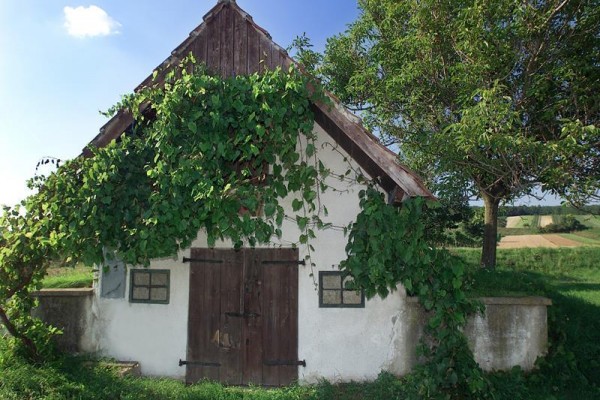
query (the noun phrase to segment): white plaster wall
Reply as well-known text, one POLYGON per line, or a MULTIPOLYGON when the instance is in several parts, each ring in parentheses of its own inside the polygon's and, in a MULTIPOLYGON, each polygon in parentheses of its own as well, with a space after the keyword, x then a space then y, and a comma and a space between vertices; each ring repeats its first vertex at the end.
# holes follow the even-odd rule
MULTIPOLYGON (((313 383, 322 378, 332 381, 373 380, 382 369, 398 375, 407 374, 417 361, 415 346, 421 336, 424 323, 424 312, 414 299, 406 298, 404 290, 400 287, 384 300, 377 298, 366 301, 365 308, 319 308, 317 291, 318 271, 334 270, 345 257, 346 238, 341 227, 346 226, 353 221, 359 210, 358 192, 365 186, 331 177, 326 182, 339 191, 329 190, 321 194, 320 203, 328 207, 329 215, 323 219, 333 224, 334 228, 317 232, 317 239, 310 242, 316 250, 310 255, 317 267, 299 266, 299 328, 298 355, 300 360, 306 360, 306 367, 297 367, 300 382, 313 383)), ((170 304, 142 304, 129 302, 129 270, 127 276, 125 299, 101 299, 97 289, 90 318, 90 330, 85 340, 85 347, 104 355, 124 361, 139 361, 143 374, 167 376, 184 379, 185 367, 178 367, 178 360, 186 358, 189 285, 189 264, 182 263, 182 258, 191 256, 187 248, 175 257, 151 261, 150 269, 170 269, 170 304)), ((489 314, 484 317, 476 316, 470 320, 465 330, 477 361, 487 370, 506 369, 518 364, 527 369, 532 367, 536 357, 545 353, 547 336, 546 307, 549 303, 533 299, 486 299, 489 314)), ((336 174, 344 173, 349 168, 359 170, 356 164, 348 164, 349 156, 340 148, 336 147, 331 138, 316 124, 315 131, 319 138, 317 147, 319 158, 336 174)), ((264 247, 288 247, 300 237, 291 208, 292 197, 281 201, 290 219, 283 222, 283 237, 264 247)), ((207 248, 206 236, 201 231, 191 247, 207 248)), ((300 258, 308 256, 307 246, 299 246, 300 258)), ((231 242, 218 242, 215 247, 232 248, 231 242)))
MULTIPOLYGON (((403 292, 395 292, 385 300, 378 299, 367 300, 365 308, 319 308, 316 284, 319 270, 337 270, 338 263, 345 258, 346 238, 341 228, 354 220, 359 210, 358 193, 365 185, 340 180, 332 175, 326 182, 337 190, 329 190, 321 194, 320 202, 327 207, 329 214, 324 220, 332 223, 335 228, 318 231, 316 240, 310 241, 316 250, 312 254, 312 262, 317 264, 313 271, 310 266, 299 266, 299 359, 306 359, 307 367, 299 367, 299 379, 305 382, 314 382, 321 378, 332 380, 361 380, 375 378, 383 368, 401 373, 409 367, 398 361, 396 347, 406 328, 402 326, 403 292)), ((150 268, 170 269, 170 301, 168 305, 130 303, 128 299, 129 287, 129 272, 127 276, 126 297, 122 299, 106 299, 96 296, 93 312, 95 322, 93 332, 99 353, 121 360, 139 361, 143 374, 184 378, 186 368, 178 366, 178 360, 186 357, 189 265, 181 262, 183 256, 189 256, 189 248, 175 258, 152 261, 150 268)), ((359 166, 315 123, 318 156, 334 174, 342 174, 350 168, 359 172, 359 166)), ((269 245, 290 247, 300 237, 295 221, 286 220, 282 228, 283 237, 269 245)), ((191 247, 207 247, 206 235, 201 232, 191 247)), ((290 197, 281 202, 289 217, 294 218, 290 197)), ((299 248, 301 258, 308 256, 306 245, 299 248)), ((221 242, 214 247, 231 248, 231 243, 221 242)))
POLYGON ((101 355, 111 357, 121 361, 139 361, 144 375, 156 375, 183 378, 186 370, 178 365, 179 359, 185 359, 187 342, 187 314, 189 287, 188 283, 189 265, 181 262, 183 253, 177 257, 153 260, 150 269, 170 269, 170 297, 169 304, 145 304, 129 302, 129 293, 130 281, 128 268, 125 298, 121 299, 100 298, 97 290, 93 309, 94 321, 93 337, 97 346, 96 351, 101 355))

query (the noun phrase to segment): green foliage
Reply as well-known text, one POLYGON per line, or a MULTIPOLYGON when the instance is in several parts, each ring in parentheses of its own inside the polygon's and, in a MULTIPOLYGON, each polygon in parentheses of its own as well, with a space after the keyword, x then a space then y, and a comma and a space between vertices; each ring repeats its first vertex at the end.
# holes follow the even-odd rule
POLYGON ((561 216, 557 221, 543 227, 538 228, 540 233, 567 233, 575 231, 579 231, 587 229, 580 221, 573 216, 569 215, 565 216, 561 216))
POLYGON ((471 207, 466 204, 461 207, 455 208, 446 205, 446 199, 440 199, 440 206, 427 210, 425 223, 427 228, 427 232, 430 242, 439 247, 451 246, 454 247, 477 247, 481 245, 484 225, 483 214, 483 210, 471 207))
MULTIPOLYGON (((542 190, 559 194, 579 206, 589 199, 597 199, 600 186, 600 103, 596 100, 600 87, 599 41, 600 19, 598 0, 547 0, 532 2, 509 0, 486 1, 462 0, 443 2, 432 0, 360 0, 361 15, 344 34, 329 39, 320 73, 331 90, 352 108, 359 110, 368 125, 387 139, 392 138, 401 145, 402 156, 408 164, 437 185, 483 198, 490 210, 541 185, 542 190)), ((483 260, 486 264, 495 258, 488 253, 495 250, 494 214, 486 217, 483 260)))
POLYGON ((281 236, 281 224, 286 217, 295 218, 301 232, 298 243, 307 243, 314 235, 313 227, 321 226, 317 201, 319 177, 327 168, 316 164, 312 114, 309 103, 322 96, 318 89, 308 91, 308 79, 291 68, 286 72, 279 70, 225 79, 209 75, 189 58, 166 76, 164 85, 153 85, 126 97, 110 111, 123 109, 133 115, 136 124, 126 134, 102 148, 92 148, 93 157, 79 157, 60 166, 56 172, 47 177, 35 177, 30 184, 38 192, 25 200, 21 208, 5 210, 0 223, 0 317, 10 333, 25 343, 32 357, 39 358, 48 338, 44 325, 28 316, 33 304, 28 292, 38 288, 50 262, 67 255, 66 263, 101 264, 106 254, 114 253, 126 263, 148 265, 151 259, 176 254, 178 250, 187 248, 202 228, 207 233, 209 246, 219 239, 230 239, 236 247, 268 242, 273 236, 281 236), (286 216, 280 202, 283 197, 292 197, 296 215, 286 216))
POLYGON ((400 209, 387 205, 381 193, 371 187, 360 193, 361 212, 351 228, 347 248, 348 258, 340 264, 340 269, 353 276, 355 285, 364 289, 368 298, 377 295, 385 297, 399 284, 403 285, 409 295, 418 296, 420 302, 430 316, 426 327, 427 339, 420 345, 420 350, 427 360, 425 366, 417 368, 416 376, 419 383, 419 395, 424 398, 482 398, 489 387, 483 373, 474 360, 462 331, 468 315, 481 308, 479 304, 466 296, 468 283, 465 279, 465 267, 461 260, 452 256, 446 250, 436 250, 430 246, 424 221, 424 199, 417 198, 405 201, 400 209))
POLYGON ((117 370, 110 367, 110 363, 100 362, 65 356, 54 361, 35 366, 6 350, 0 338, 0 397, 4 400, 22 400, 26 399, 47 400, 79 399, 84 400, 103 400, 110 399, 133 400, 162 400, 166 399, 181 400, 238 400, 245 399, 260 400, 313 399, 314 388, 294 386, 276 389, 226 387, 215 382, 203 382, 188 386, 177 380, 125 377, 120 377, 117 370))

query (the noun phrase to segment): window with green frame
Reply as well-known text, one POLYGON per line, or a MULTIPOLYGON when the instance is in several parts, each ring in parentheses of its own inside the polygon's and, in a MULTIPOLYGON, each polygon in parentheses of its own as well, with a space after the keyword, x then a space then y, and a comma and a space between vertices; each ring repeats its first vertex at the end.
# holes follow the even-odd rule
POLYGON ((135 303, 144 303, 169 304, 170 288, 170 270, 148 269, 132 269, 131 272, 130 298, 130 302, 135 303))
POLYGON ((356 290, 349 288, 353 278, 348 276, 344 277, 341 271, 319 271, 319 307, 324 308, 365 308, 365 301, 364 292, 361 290, 356 290))

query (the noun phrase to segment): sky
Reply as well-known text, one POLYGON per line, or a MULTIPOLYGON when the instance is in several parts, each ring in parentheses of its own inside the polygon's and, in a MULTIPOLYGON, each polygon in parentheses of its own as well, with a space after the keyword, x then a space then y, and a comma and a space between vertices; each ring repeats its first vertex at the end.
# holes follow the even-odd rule
MULTIPOLYGON (((77 156, 107 120, 99 111, 105 111, 119 100, 122 95, 130 92, 183 41, 194 28, 202 22, 202 17, 216 4, 218 0, 101 0, 90 2, 63 0, 0 0, 0 204, 13 205, 28 195, 25 181, 35 174, 37 161, 48 156, 66 160, 77 156)), ((237 0, 238 5, 252 16, 254 21, 269 32, 275 42, 285 48, 298 36, 305 32, 318 51, 323 50, 327 38, 344 31, 347 25, 358 17, 356 0, 237 0)))
MULTIPOLYGON (((194 28, 202 22, 202 17, 216 4, 218 0, 99 0, 92 3, 68 0, 0 0, 0 204, 15 205, 28 194, 25 182, 36 173, 36 165, 43 157, 54 157, 65 160, 78 156, 107 120, 99 111, 105 111, 130 92, 183 41, 194 28)), ((323 51, 327 38, 342 32, 359 15, 356 0, 237 0, 238 5, 248 12, 259 25, 269 31, 275 42, 285 48, 298 36, 306 33, 318 51, 323 51)), ((541 204, 558 204, 559 199, 549 197, 541 204)), ((538 200, 529 198, 518 203, 538 204, 538 200)), ((42 168, 39 173, 46 173, 50 170, 42 168)))

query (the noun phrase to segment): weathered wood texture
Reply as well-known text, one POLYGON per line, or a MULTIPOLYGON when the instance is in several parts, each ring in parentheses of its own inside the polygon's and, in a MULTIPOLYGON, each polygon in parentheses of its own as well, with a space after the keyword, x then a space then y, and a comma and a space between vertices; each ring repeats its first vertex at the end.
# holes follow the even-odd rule
POLYGON ((268 365, 297 360, 298 334, 298 249, 254 249, 228 250, 192 249, 192 259, 208 260, 192 262, 190 272, 190 302, 188 322, 188 360, 186 382, 192 383, 204 378, 216 380, 226 384, 243 385, 251 384, 273 386, 287 385, 297 379, 297 366, 287 365, 268 365), (198 362, 215 364, 211 366, 198 365, 198 362))
MULTIPOLYGON (((150 75, 137 87, 136 91, 145 86, 160 84, 164 81, 165 74, 191 53, 198 62, 205 64, 210 71, 225 77, 244 75, 280 68, 287 70, 294 62, 280 46, 273 42, 268 32, 256 24, 251 17, 234 2, 222 1, 204 16, 204 20, 171 54, 163 63, 156 68, 158 72, 156 80, 150 75)), ((379 179, 387 192, 395 191, 395 200, 402 200, 406 196, 416 196, 433 197, 414 173, 397 162, 397 156, 380 143, 378 139, 367 131, 358 119, 340 106, 335 98, 331 95, 332 105, 320 102, 314 105, 313 110, 316 122, 337 142, 354 157, 361 167, 373 178, 379 179)), ((100 133, 92 140, 89 146, 102 147, 120 136, 133 122, 131 114, 121 111, 100 129, 100 133)), ((90 157, 91 151, 86 148, 82 154, 90 157)))

